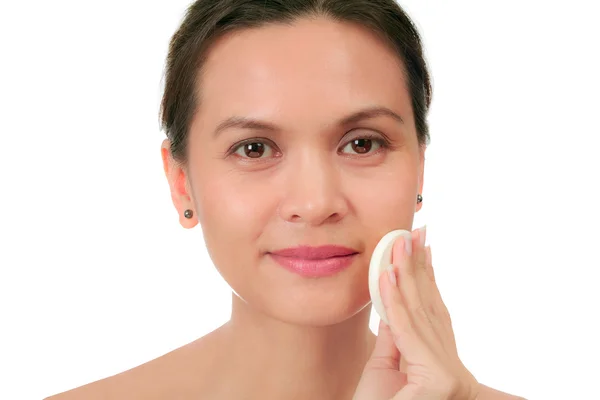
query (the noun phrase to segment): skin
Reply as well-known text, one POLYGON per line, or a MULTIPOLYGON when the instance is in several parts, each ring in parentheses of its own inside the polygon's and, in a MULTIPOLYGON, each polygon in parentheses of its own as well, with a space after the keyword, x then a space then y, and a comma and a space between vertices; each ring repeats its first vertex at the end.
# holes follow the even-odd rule
POLYGON ((298 20, 293 26, 273 25, 226 35, 213 45, 199 81, 200 105, 192 121, 189 140, 189 165, 182 167, 172 160, 167 139, 162 144, 161 151, 172 198, 184 229, 201 224, 208 251, 217 269, 233 290, 231 320, 210 334, 157 359, 120 374, 51 398, 140 398, 283 399, 351 399, 376 342, 369 328, 370 302, 367 282, 369 258, 381 236, 394 229, 411 230, 414 215, 421 207, 415 199, 422 192, 425 148, 418 143, 403 67, 393 50, 361 27, 324 19, 298 20), (280 267, 265 253, 299 245, 317 245, 336 244, 355 249, 359 253, 350 267, 336 275, 317 279, 304 278, 280 267), (264 152, 252 159, 241 148, 227 152, 247 139, 264 144, 264 152), (233 126, 214 134, 219 125, 232 117, 254 119, 265 125, 233 126), (352 145, 353 140, 371 136, 371 149, 352 145), (192 220, 183 217, 186 208, 195 211, 192 220), (371 112, 382 107, 389 112, 371 112))

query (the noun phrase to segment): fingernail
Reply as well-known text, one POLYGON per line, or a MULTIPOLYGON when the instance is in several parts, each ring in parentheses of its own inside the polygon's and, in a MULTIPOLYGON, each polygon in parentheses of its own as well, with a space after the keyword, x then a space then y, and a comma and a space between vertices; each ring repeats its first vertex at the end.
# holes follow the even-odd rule
POLYGON ((393 265, 389 265, 386 269, 388 274, 388 278, 392 286, 396 287, 397 285, 397 280, 395 272, 393 265))
POLYGON ((426 239, 426 233, 427 225, 425 225, 419 229, 419 235, 420 247, 424 247, 426 239))

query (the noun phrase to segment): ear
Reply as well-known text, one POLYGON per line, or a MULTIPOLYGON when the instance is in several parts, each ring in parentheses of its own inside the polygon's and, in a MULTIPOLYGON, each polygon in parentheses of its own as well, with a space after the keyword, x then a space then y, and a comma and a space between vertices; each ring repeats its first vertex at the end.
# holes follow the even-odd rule
POLYGON ((186 172, 176 163, 171 154, 170 149, 170 141, 166 138, 161 145, 161 154, 164 172, 169 184, 171 194, 171 198, 179 216, 179 222, 184 228, 189 229, 197 225, 198 221, 193 202, 189 194, 190 190, 188 185, 186 172), (184 217, 184 212, 188 209, 194 210, 194 216, 189 219, 184 217))
MULTIPOLYGON (((420 147, 419 154, 419 176, 418 193, 422 195, 423 193, 424 175, 425 153, 427 146, 425 144, 418 146, 420 147)), ((416 212, 420 211, 422 207, 423 203, 418 203, 416 207, 416 212)))

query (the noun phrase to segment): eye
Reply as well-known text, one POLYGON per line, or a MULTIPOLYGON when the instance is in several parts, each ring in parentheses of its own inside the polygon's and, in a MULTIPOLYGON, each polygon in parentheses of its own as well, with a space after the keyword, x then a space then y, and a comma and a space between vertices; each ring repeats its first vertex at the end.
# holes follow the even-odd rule
POLYGON ((385 142, 381 138, 366 136, 368 137, 359 137, 352 140, 348 143, 342 148, 341 152, 352 154, 367 154, 375 152, 381 148, 386 146, 385 142))
POLYGON ((243 158, 257 159, 264 158, 273 157, 273 150, 270 145, 260 141, 254 140, 252 141, 248 141, 239 145, 235 150, 234 153, 243 158))

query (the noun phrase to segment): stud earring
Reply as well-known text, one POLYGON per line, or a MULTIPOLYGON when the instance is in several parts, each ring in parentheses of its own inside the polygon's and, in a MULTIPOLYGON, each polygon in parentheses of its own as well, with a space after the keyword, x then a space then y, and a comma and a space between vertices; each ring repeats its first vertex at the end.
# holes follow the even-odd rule
POLYGON ((422 203, 423 199, 422 195, 420 194, 418 194, 417 197, 417 203, 422 203))
POLYGON ((191 219, 193 216, 193 211, 189 209, 185 210, 184 214, 185 218, 191 219))

